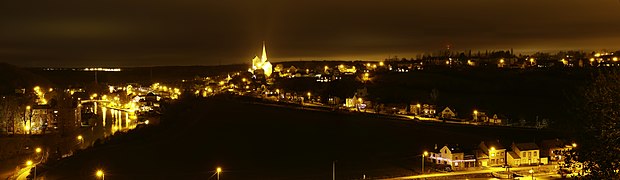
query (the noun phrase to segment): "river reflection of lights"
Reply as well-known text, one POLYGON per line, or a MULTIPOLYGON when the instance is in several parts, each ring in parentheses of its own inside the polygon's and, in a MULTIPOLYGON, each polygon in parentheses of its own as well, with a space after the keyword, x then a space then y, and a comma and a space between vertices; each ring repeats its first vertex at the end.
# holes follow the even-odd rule
POLYGON ((107 108, 106 107, 102 107, 103 116, 102 117, 102 126, 105 127, 106 125, 107 108))
POLYGON ((137 119, 136 113, 132 110, 128 110, 130 111, 125 110, 113 109, 109 107, 107 108, 102 106, 101 108, 103 113, 102 112, 103 126, 105 129, 110 128, 108 132, 112 133, 113 134, 119 131, 125 131, 133 129, 137 126, 137 121, 133 121, 137 119), (111 120, 111 127, 106 126, 106 122, 108 109, 109 109, 109 115, 112 119, 111 120))

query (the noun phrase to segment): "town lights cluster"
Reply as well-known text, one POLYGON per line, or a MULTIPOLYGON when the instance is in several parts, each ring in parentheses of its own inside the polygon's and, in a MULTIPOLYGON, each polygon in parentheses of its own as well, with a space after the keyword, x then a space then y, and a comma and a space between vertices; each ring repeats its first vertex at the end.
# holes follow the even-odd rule
MULTIPOLYGON (((41 89, 40 86, 35 86, 33 89, 35 94, 37 97, 37 103, 41 105, 43 105, 47 104, 47 100, 45 98, 45 90, 41 89)), ((50 88, 50 90, 54 90, 52 89, 50 88)))

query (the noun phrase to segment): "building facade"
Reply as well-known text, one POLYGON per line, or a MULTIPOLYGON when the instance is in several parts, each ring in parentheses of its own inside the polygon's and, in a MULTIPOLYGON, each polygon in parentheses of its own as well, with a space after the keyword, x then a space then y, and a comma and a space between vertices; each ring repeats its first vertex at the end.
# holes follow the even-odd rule
POLYGON ((428 160, 436 164, 447 165, 453 170, 460 170, 472 167, 476 167, 476 159, 474 154, 470 151, 466 150, 462 148, 457 145, 445 145, 440 149, 436 149, 429 154, 428 160))

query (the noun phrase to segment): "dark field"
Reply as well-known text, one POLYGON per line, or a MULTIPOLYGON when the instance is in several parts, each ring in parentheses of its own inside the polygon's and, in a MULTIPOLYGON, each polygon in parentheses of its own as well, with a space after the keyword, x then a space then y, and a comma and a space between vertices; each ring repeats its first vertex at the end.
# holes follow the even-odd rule
POLYGON ((531 130, 500 128, 468 127, 451 125, 429 124, 375 118, 364 115, 356 115, 309 111, 275 107, 245 103, 224 97, 208 99, 187 99, 173 106, 164 117, 165 121, 160 126, 138 130, 127 135, 120 136, 106 144, 80 153, 52 167, 50 171, 45 172, 46 179, 94 179, 94 171, 99 168, 105 169, 107 179, 209 179, 216 179, 213 175, 216 167, 221 166, 224 170, 221 179, 331 179, 332 160, 337 160, 336 169, 338 179, 360 179, 364 173, 369 177, 384 177, 390 175, 411 175, 419 165, 419 154, 424 150, 430 150, 434 144, 453 143, 474 145, 483 139, 503 139, 506 144, 514 141, 530 141, 558 137, 554 132, 531 130))

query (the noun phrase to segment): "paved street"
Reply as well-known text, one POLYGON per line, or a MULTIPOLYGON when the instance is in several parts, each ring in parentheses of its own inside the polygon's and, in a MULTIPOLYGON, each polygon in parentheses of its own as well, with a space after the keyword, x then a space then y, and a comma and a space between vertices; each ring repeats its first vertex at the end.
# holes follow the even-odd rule
MULTIPOLYGON (((428 178, 439 177, 457 176, 461 175, 482 174, 486 174, 496 172, 500 172, 505 171, 505 168, 501 168, 497 167, 498 168, 492 168, 480 170, 467 171, 463 171, 444 173, 436 173, 420 175, 408 176, 392 178, 386 179, 389 180, 395 180, 416 179, 428 178)), ((544 165, 546 166, 534 167, 520 167, 510 168, 510 171, 516 172, 523 171, 527 171, 533 168, 537 170, 538 169, 552 169, 555 167, 552 165, 544 165)), ((546 175, 548 178, 548 174, 535 174, 535 176, 540 175, 546 175)), ((526 174, 520 173, 524 175, 526 174)), ((530 178, 531 180, 531 175, 530 178)))

